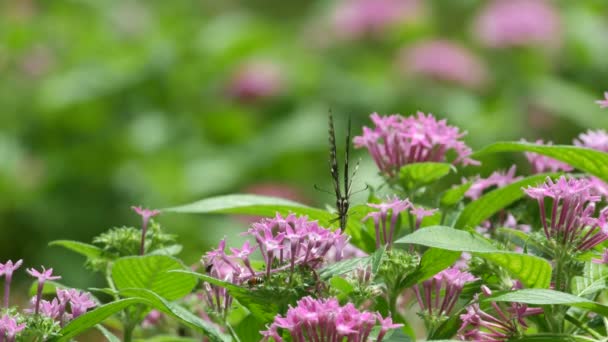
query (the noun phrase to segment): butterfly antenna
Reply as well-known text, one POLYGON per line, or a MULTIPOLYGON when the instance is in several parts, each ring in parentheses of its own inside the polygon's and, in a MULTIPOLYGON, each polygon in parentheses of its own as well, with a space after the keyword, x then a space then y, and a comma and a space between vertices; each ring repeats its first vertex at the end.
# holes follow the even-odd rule
POLYGON ((333 195, 334 193, 332 192, 322 188, 315 184, 313 186, 315 190, 325 193, 331 194, 333 195))

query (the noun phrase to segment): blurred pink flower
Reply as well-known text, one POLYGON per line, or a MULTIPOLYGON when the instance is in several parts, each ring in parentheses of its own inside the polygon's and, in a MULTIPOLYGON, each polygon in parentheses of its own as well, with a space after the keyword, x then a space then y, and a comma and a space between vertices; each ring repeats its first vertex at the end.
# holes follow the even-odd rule
POLYGON ((284 87, 284 81, 281 68, 277 64, 267 61, 257 61, 246 63, 240 66, 235 72, 229 82, 227 91, 228 95, 243 102, 252 102, 261 99, 274 97, 280 94, 284 87))
MULTIPOLYGON (((524 154, 526 158, 532 167, 532 173, 556 172, 561 171, 572 171, 573 169, 570 165, 560 161, 551 158, 537 153, 531 152, 525 152, 524 154)), ((550 140, 546 144, 540 139, 534 142, 539 145, 554 145, 550 140)), ((527 142, 523 138, 520 142, 527 142)))
POLYGON ((519 46, 535 46, 539 44, 551 47, 559 45, 561 37, 561 25, 558 11, 549 1, 539 0, 495 0, 488 3, 480 12, 475 23, 475 33, 480 42, 487 47, 496 48, 501 48, 519 46))
POLYGON ((434 40, 430 41, 424 41, 407 48, 402 51, 398 60, 398 66, 405 73, 409 73, 433 79, 450 82, 471 88, 478 88, 487 82, 488 78, 488 73, 484 64, 477 56, 463 46, 456 43, 445 40, 434 40))
POLYGON ((332 15, 332 22, 333 30, 339 38, 346 39, 358 39, 370 35, 376 35, 380 34, 390 27, 400 23, 408 22, 421 14, 422 4, 420 0, 343 0, 338 3, 332 15))
POLYGON ((608 108, 608 92, 604 92, 604 95, 605 99, 596 101, 596 103, 600 105, 600 108, 608 108))

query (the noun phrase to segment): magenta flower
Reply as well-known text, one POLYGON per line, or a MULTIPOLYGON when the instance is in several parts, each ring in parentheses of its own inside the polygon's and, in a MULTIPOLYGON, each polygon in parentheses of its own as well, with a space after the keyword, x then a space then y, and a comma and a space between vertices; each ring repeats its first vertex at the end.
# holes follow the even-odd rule
MULTIPOLYGON (((52 301, 42 300, 40 302, 40 314, 58 321, 62 319, 65 312, 65 305, 60 302, 56 297, 52 301)), ((31 299, 35 304, 35 297, 31 299)))
MULTIPOLYGON (((479 303, 478 296, 476 296, 476 302, 466 308, 466 313, 461 315, 462 324, 458 332, 458 337, 462 340, 486 342, 500 342, 505 341, 517 336, 521 330, 527 329, 528 325, 523 318, 542 313, 542 308, 529 308, 526 304, 516 303, 511 303, 510 307, 504 309, 495 302, 491 302, 491 307, 495 313, 495 317, 480 308, 479 303)), ((487 286, 482 285, 482 293, 486 296, 490 296, 492 292, 487 286)), ((521 284, 515 283, 513 290, 521 288, 521 284)))
POLYGON ((530 187, 523 189, 527 195, 538 201, 544 232, 546 237, 557 242, 562 246, 573 247, 580 251, 588 250, 608 239, 608 225, 606 221, 608 214, 608 208, 603 209, 598 219, 592 217, 595 210, 595 204, 601 200, 600 196, 593 195, 590 180, 569 178, 562 176, 554 183, 549 177, 545 183, 537 187, 530 187), (545 199, 551 199, 552 204, 551 217, 547 218, 545 212, 545 199))
MULTIPOLYGON (((470 187, 465 194, 465 196, 473 200, 478 199, 482 195, 484 191, 492 187, 500 188, 519 180, 523 177, 519 176, 515 176, 516 171, 516 167, 514 164, 507 172, 497 171, 493 172, 488 178, 481 178, 478 176, 474 178, 470 187)), ((463 178, 463 183, 467 183, 467 180, 463 178)))
POLYGON ((432 41, 424 41, 402 50, 398 58, 398 66, 403 73, 417 75, 430 79, 434 79, 452 83, 469 88, 477 89, 488 82, 488 73, 484 64, 477 56, 463 46, 456 43, 444 40, 434 40, 432 41))
POLYGON ((579 134, 578 139, 574 139, 574 145, 578 146, 585 147, 604 152, 608 152, 608 133, 603 129, 599 129, 594 131, 589 129, 586 133, 579 134))
POLYGON ((42 291, 44 287, 44 283, 49 280, 54 280, 61 279, 61 276, 52 276, 53 268, 46 270, 44 266, 40 266, 42 267, 42 273, 32 268, 25 270, 32 276, 38 278, 38 285, 36 298, 35 309, 34 313, 37 314, 39 313, 40 302, 42 295, 42 291))
POLYGON ((290 307, 284 317, 277 315, 267 330, 259 332, 264 336, 263 341, 268 341, 272 339, 277 342, 283 341, 278 331, 279 327, 288 333, 294 342, 317 341, 342 341, 345 337, 348 341, 359 342, 367 342, 372 329, 379 321, 381 325, 381 330, 376 341, 380 342, 387 331, 404 326, 400 324, 393 324, 390 318, 384 319, 380 314, 357 310, 352 303, 348 303, 344 306, 340 306, 337 300, 333 298, 325 299, 314 299, 310 297, 305 297, 298 301, 296 307, 290 307))
POLYGON ((600 105, 600 108, 608 108, 608 92, 604 92, 604 95, 605 99, 596 101, 597 104, 600 105))
POLYGON ((376 248, 378 248, 382 245, 386 245, 390 249, 392 245, 394 232, 399 215, 399 214, 412 206, 411 202, 408 199, 400 200, 396 196, 391 199, 387 199, 387 201, 379 204, 370 203, 366 204, 370 207, 380 210, 376 212, 371 212, 364 217, 363 222, 371 218, 373 219, 375 227, 376 239, 376 248), (388 221, 389 215, 390 210, 390 227, 388 221))
POLYGON ((158 210, 142 209, 144 208, 140 207, 132 206, 131 208, 139 215, 142 217, 142 235, 140 247, 140 255, 144 255, 145 236, 146 234, 147 228, 150 218, 151 218, 162 213, 158 210))
MULTIPOLYGON (((536 174, 539 173, 549 172, 568 171, 572 171, 573 169, 571 166, 565 163, 551 158, 537 153, 529 152, 524 152, 525 156, 527 160, 528 160, 532 167, 532 172, 536 174)), ((552 145, 552 142, 550 140, 548 143, 544 144, 543 140, 538 139, 535 144, 542 145, 552 145)), ((526 142, 524 139, 522 142, 526 142)))
POLYGON ((159 311, 155 309, 154 309, 149 312, 149 313, 144 319, 142 323, 142 328, 147 328, 157 326, 160 322, 163 316, 162 312, 159 311))
POLYGON ((411 205, 409 213, 415 217, 415 224, 413 228, 415 230, 419 229, 421 225, 422 221, 425 217, 429 217, 434 215, 438 210, 439 209, 427 209, 423 207, 419 206, 415 206, 411 205))
POLYGON ((495 0, 489 2, 481 11, 476 20, 475 27, 475 33, 479 41, 484 45, 491 48, 501 48, 523 46, 542 46, 553 47, 559 45, 561 38, 561 25, 559 14, 550 1, 536 0, 495 0))
POLYGON ((253 61, 240 66, 233 75, 228 86, 228 94, 232 97, 244 102, 250 102, 262 99, 274 97, 280 94, 285 86, 281 68, 275 63, 268 61, 253 61))
POLYGON ((431 278, 425 281, 420 285, 413 287, 417 299, 421 309, 430 316, 449 316, 454 306, 458 300, 463 288, 466 283, 474 281, 478 279, 471 274, 467 272, 462 271, 457 268, 449 268, 440 272, 431 278))
POLYGON ((23 260, 21 259, 14 263, 10 259, 4 264, 0 264, 0 276, 5 276, 4 300, 4 304, 5 308, 9 308, 10 290, 10 286, 12 279, 13 272, 17 269, 22 265, 23 260))
POLYGON ((25 329, 26 325, 25 323, 17 324, 16 319, 6 314, 0 318, 0 336, 4 342, 4 337, 6 337, 6 342, 14 342, 16 337, 18 333, 25 329))
POLYGON ((367 148, 378 167, 383 174, 391 178, 395 177, 402 166, 412 163, 423 162, 442 162, 446 160, 446 153, 450 150, 455 150, 457 157, 452 163, 466 165, 472 164, 476 165, 480 163, 469 158, 473 150, 460 140, 467 133, 461 133, 458 128, 447 125, 446 120, 436 120, 431 114, 427 115, 420 112, 416 116, 404 117, 399 115, 381 116, 376 113, 371 114, 370 118, 375 125, 373 129, 364 126, 362 135, 354 137, 353 143, 356 148, 367 148))
POLYGON ((85 292, 81 292, 75 289, 57 289, 57 295, 61 302, 65 304, 65 303, 69 302, 70 306, 70 310, 72 318, 76 318, 86 312, 89 308, 93 308, 97 305, 92 299, 89 293, 85 292))
POLYGON ((234 257, 243 261, 243 263, 247 268, 250 272, 253 277, 255 273, 255 272, 252 267, 249 260, 249 256, 258 247, 254 246, 252 249, 249 241, 245 241, 241 249, 234 248, 230 248, 231 252, 232 252, 234 257))
POLYGON ((407 22, 415 18, 421 11, 422 4, 420 0, 348 0, 346 1, 338 1, 332 16, 333 31, 337 34, 339 38, 350 40, 359 39, 368 36, 377 36, 396 24, 407 22))

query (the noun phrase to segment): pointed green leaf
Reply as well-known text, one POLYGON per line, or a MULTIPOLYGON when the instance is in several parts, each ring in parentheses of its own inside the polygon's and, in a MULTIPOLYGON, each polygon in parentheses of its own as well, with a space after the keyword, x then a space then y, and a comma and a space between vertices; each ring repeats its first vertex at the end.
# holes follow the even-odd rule
POLYGON ((109 342, 121 342, 121 340, 111 332, 107 329, 101 325, 97 324, 96 327, 104 336, 107 340, 109 342))
POLYGON ((582 297, 590 298, 598 292, 608 288, 608 267, 602 264, 598 264, 590 262, 586 262, 583 269, 583 275, 573 277, 572 282, 572 292, 576 295, 582 297))
POLYGON ((401 184, 407 189, 416 189, 436 181, 447 175, 453 167, 450 163, 425 162, 423 163, 414 163, 403 166, 400 170, 400 174, 399 176, 401 184))
POLYGON ((360 267, 365 267, 371 264, 371 259, 368 255, 368 257, 362 257, 347 259, 341 261, 327 266, 323 268, 318 272, 321 279, 325 280, 329 280, 330 278, 351 272, 360 267))
POLYGON ((56 240, 49 243, 49 246, 60 246, 75 252, 84 256, 88 258, 93 259, 101 257, 102 253, 102 249, 96 246, 76 241, 66 240, 56 240))
POLYGON ((119 258, 114 264, 111 271, 112 278, 118 290, 129 288, 145 288, 153 291, 163 297, 169 300, 173 300, 181 298, 190 293, 192 289, 196 286, 196 280, 189 276, 181 274, 171 273, 167 272, 171 270, 184 270, 185 268, 180 261, 170 256, 158 255, 149 255, 145 256, 138 256, 119 258))
POLYGON ((421 245, 454 251, 466 251, 496 264, 504 268, 510 272, 525 285, 529 287, 540 288, 545 288, 549 286, 551 275, 551 265, 545 260, 535 256, 507 251, 500 250, 480 235, 474 233, 443 226, 434 226, 421 229, 398 240, 394 243, 416 244, 421 245))
POLYGON ((441 207, 450 207, 455 205, 462 201, 468 189, 472 186, 472 182, 468 182, 463 184, 453 187, 445 191, 441 197, 440 202, 441 207))
MULTIPOLYGON (((230 338, 219 331, 216 326, 202 319, 178 304, 173 302, 168 301, 152 291, 141 288, 135 288, 133 289, 125 289, 120 291, 120 294, 125 297, 133 297, 139 299, 144 299, 143 303, 160 311, 188 326, 204 333, 206 337, 213 341, 219 342, 232 340, 230 338)), ((178 273, 171 273, 174 275, 178 273)))
POLYGON ((556 174, 540 174, 525 178, 521 180, 491 191, 483 195, 478 199, 468 204, 461 213, 455 225, 457 227, 475 227, 504 208, 512 204, 524 196, 522 187, 533 186, 544 182, 547 177, 556 174))
POLYGON ((141 299, 137 298, 126 298, 128 299, 123 299, 109 303, 96 308, 82 315, 71 321, 64 327, 63 327, 59 333, 62 336, 49 340, 55 342, 60 342, 69 341, 76 336, 102 322, 107 318, 129 306, 145 302, 141 299))
POLYGON ((420 260, 420 264, 416 271, 407 277, 406 278, 403 284, 400 284, 400 288, 406 288, 428 279, 443 270, 454 264, 459 259, 461 252, 435 248, 429 248, 422 256, 420 260))
POLYGON ((562 292, 546 289, 525 289, 521 290, 499 294, 486 298, 485 301, 506 302, 516 302, 537 305, 568 305, 586 309, 604 316, 608 316, 608 306, 597 303, 585 298, 562 292))
POLYGON ((584 171, 608 182, 608 153, 582 147, 566 145, 555 145, 547 146, 521 142, 497 142, 486 147, 470 156, 473 158, 478 158, 486 154, 501 152, 535 152, 564 162, 582 171, 584 171))

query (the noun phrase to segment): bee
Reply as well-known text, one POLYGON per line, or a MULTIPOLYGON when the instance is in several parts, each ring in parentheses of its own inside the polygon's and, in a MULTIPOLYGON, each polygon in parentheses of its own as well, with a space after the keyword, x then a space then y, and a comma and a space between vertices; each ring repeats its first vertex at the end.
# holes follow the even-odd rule
POLYGON ((261 277, 250 277, 246 282, 249 287, 251 287, 262 284, 264 283, 264 279, 261 277))

